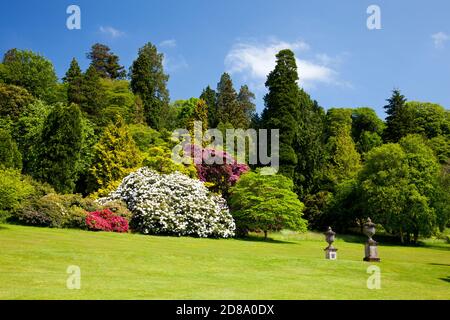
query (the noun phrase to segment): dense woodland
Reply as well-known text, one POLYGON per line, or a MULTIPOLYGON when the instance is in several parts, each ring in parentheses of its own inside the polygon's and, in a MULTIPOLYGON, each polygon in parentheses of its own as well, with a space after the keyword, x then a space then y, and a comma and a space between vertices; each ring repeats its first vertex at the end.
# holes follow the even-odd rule
MULTIPOLYGON (((59 81, 51 61, 39 54, 28 50, 11 49, 4 54, 0 69, 0 220, 9 222, 54 227, 86 227, 87 213, 106 209, 130 222, 131 229, 144 233, 213 236, 245 235, 248 231, 275 231, 285 228, 302 231, 307 229, 323 230, 329 225, 341 232, 358 231, 367 217, 371 217, 386 233, 397 237, 404 243, 416 243, 420 237, 440 235, 450 223, 450 110, 431 102, 408 101, 398 88, 386 93, 385 120, 380 119, 374 109, 367 107, 331 108, 326 110, 297 84, 303 70, 297 70, 294 54, 289 50, 279 51, 275 68, 267 77, 264 111, 258 115, 254 102, 255 96, 246 84, 236 89, 229 74, 223 72, 216 86, 212 84, 186 100, 171 101, 167 85, 169 77, 163 70, 163 55, 150 42, 140 49, 128 71, 107 45, 94 44, 86 56, 91 63, 84 72, 73 57, 64 78, 59 81), (272 176, 260 175, 258 165, 249 166, 233 162, 222 165, 183 165, 172 162, 171 153, 174 143, 170 138, 173 130, 179 128, 191 129, 193 121, 201 121, 205 128, 280 129, 280 173, 272 176), (189 193, 198 194, 198 207, 215 200, 210 212, 205 209, 212 221, 223 220, 224 229, 211 227, 217 222, 207 222, 196 232, 188 232, 179 225, 151 215, 163 206, 177 207, 177 197, 189 197, 189 193), (157 181, 164 186, 151 192, 174 192, 173 201, 145 199, 147 206, 128 201, 128 190, 142 182, 142 188, 157 181), (179 182, 179 190, 170 189, 179 182), (180 190, 189 190, 195 188, 183 195, 180 190)), ((202 219, 190 204, 184 204, 178 215, 188 214, 191 220, 202 219)))

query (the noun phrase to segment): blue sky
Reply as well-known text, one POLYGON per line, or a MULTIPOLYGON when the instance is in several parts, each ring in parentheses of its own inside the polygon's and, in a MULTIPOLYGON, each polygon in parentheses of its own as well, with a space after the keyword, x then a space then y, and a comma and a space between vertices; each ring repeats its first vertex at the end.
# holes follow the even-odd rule
POLYGON ((139 48, 149 41, 155 44, 165 55, 166 71, 170 74, 169 87, 172 101, 197 96, 206 85, 216 86, 222 71, 230 72, 237 88, 246 82, 256 94, 257 109, 262 111, 265 76, 274 64, 274 52, 285 47, 293 49, 298 59, 301 84, 324 108, 369 106, 376 109, 380 116, 384 116, 382 108, 394 87, 399 87, 409 100, 429 101, 438 103, 448 108, 450 103, 450 2, 446 0, 412 1, 364 1, 236 0, 145 1, 141 0, 115 1, 100 0, 92 1, 44 1, 9 1, 7 6, 3 4, 0 16, 0 54, 13 47, 36 51, 51 59, 60 78, 64 75, 72 57, 76 57, 84 69, 89 64, 84 56, 94 42, 106 43, 120 58, 122 63, 128 68, 136 56, 139 48), (66 9, 71 3, 81 7, 81 30, 67 30, 66 25, 66 9), (367 6, 377 4, 381 10, 382 30, 369 30, 366 26, 367 6))

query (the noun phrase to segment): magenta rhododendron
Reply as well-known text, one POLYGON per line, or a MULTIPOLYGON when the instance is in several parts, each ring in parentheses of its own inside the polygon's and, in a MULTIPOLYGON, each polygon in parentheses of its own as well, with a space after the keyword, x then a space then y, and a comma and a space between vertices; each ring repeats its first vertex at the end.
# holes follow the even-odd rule
POLYGON ((200 181, 213 183, 213 186, 209 188, 215 192, 221 193, 225 198, 228 194, 228 189, 238 181, 241 175, 250 170, 249 166, 246 164, 238 163, 229 153, 218 150, 200 147, 192 145, 191 148, 191 155, 197 158, 201 156, 201 164, 196 164, 198 174, 200 181))

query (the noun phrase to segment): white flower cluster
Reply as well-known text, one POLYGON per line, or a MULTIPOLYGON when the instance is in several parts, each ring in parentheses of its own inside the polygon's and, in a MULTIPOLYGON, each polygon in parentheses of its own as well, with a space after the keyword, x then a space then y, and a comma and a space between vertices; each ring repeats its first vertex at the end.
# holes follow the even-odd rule
POLYGON ((201 181, 192 179, 178 172, 160 175, 146 166, 125 177, 117 190, 108 195, 108 197, 99 199, 98 202, 105 203, 115 200, 123 200, 133 213, 132 223, 133 229, 146 234, 165 234, 186 235, 202 237, 221 237, 225 238, 234 236, 235 224, 224 199, 211 193, 201 181))

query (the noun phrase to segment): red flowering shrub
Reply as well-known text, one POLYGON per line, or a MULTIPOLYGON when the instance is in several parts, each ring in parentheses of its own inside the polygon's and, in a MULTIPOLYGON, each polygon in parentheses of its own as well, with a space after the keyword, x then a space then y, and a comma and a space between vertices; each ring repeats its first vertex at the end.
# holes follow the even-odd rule
POLYGON ((91 212, 87 215, 86 220, 86 224, 89 230, 99 231, 122 232, 128 232, 129 227, 128 222, 125 218, 115 215, 112 211, 108 209, 103 209, 105 210, 91 212))

